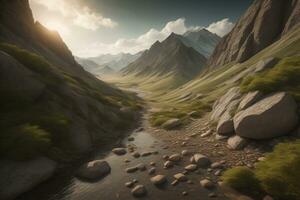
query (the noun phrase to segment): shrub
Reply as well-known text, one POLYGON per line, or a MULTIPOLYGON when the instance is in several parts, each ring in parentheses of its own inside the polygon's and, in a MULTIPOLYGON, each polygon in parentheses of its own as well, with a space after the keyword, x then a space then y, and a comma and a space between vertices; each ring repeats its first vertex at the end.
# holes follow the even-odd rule
POLYGON ((293 200, 300 199, 300 140, 292 143, 283 143, 276 146, 273 152, 267 155, 265 161, 259 163, 255 172, 256 176, 260 181, 263 189, 268 193, 274 197, 283 200, 293 200))
POLYGON ((51 142, 49 133, 39 127, 35 125, 26 124, 16 128, 7 131, 1 134, 0 153, 3 157, 13 158, 19 160, 25 160, 33 158, 45 152, 51 146, 51 142))
POLYGON ((161 126, 164 123, 170 119, 175 118, 176 118, 184 120, 187 118, 187 114, 179 111, 160 111, 162 112, 157 112, 152 114, 150 118, 150 124, 155 127, 161 126))
POLYGON ((225 185, 229 186, 243 193, 247 194, 256 195, 259 193, 260 189, 259 181, 257 179, 253 171, 246 167, 238 167, 227 170, 222 177, 222 179, 225 185))
POLYGON ((258 90, 267 93, 278 91, 286 91, 290 92, 296 96, 300 94, 300 89, 294 90, 296 86, 300 84, 300 78, 299 80, 300 72, 300 56, 296 56, 290 57, 285 58, 281 61, 273 68, 257 75, 251 76, 244 79, 241 85, 242 92, 246 92, 258 90))

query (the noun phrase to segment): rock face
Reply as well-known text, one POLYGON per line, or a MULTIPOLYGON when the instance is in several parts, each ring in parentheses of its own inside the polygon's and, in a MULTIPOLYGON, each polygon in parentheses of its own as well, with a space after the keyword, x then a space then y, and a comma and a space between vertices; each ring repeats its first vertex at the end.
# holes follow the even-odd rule
POLYGON ((214 67, 221 66, 230 62, 242 62, 248 59, 280 38, 294 28, 299 26, 300 22, 300 1, 296 0, 292 0, 288 1, 284 0, 255 0, 253 3, 243 16, 239 20, 231 32, 221 40, 208 62, 210 66, 214 67))
POLYGON ((279 59, 278 58, 270 57, 272 58, 268 58, 264 60, 259 61, 256 67, 254 68, 256 68, 255 71, 256 73, 259 72, 266 70, 266 69, 274 67, 279 61, 279 59))
POLYGON ((81 178, 92 180, 94 180, 102 178, 108 174, 110 173, 111 169, 109 165, 106 161, 102 160, 97 160, 89 162, 81 167, 78 172, 77 175, 78 176, 81 178))
POLYGON ((234 134, 234 126, 232 117, 229 112, 225 112, 222 116, 218 123, 217 128, 217 133, 220 135, 226 135, 224 136, 231 135, 233 132, 234 134))
POLYGON ((289 95, 283 92, 272 94, 245 110, 238 113, 234 118, 234 125, 236 133, 240 136, 253 139, 267 139, 284 135, 295 129, 298 123, 297 105, 293 98, 289 95))
POLYGON ((10 161, 0 161, 0 172, 1 176, 0 183, 0 199, 3 200, 14 199, 20 194, 25 192, 31 189, 41 183, 45 181, 53 175, 56 169, 57 165, 54 161, 50 160, 47 158, 42 157, 33 160, 24 162, 10 161))
POLYGON ((164 123, 162 126, 164 129, 169 129, 167 130, 172 129, 173 129, 177 127, 181 124, 181 121, 179 119, 175 118, 173 119, 171 119, 164 123))

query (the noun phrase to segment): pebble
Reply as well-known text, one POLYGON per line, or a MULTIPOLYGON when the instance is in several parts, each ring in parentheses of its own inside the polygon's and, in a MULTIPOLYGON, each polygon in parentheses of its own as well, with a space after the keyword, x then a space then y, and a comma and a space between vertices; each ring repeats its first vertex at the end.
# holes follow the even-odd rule
POLYGON ((164 168, 168 169, 169 168, 173 167, 174 165, 175 164, 171 161, 166 161, 164 164, 164 168))
POLYGON ((191 154, 192 153, 188 150, 183 150, 181 153, 182 156, 187 156, 191 154))
POLYGON ((147 192, 145 186, 143 185, 138 185, 134 187, 131 191, 132 195, 136 197, 140 197, 145 196, 147 192))
POLYGON ((178 180, 174 179, 176 180, 172 181, 171 185, 174 186, 178 184, 179 183, 178 180))
POLYGON ((113 151, 112 152, 116 154, 117 155, 123 155, 127 153, 126 149, 124 148, 115 148, 111 150, 113 151))
POLYGON ((207 179, 204 179, 200 181, 200 185, 205 188, 210 189, 213 187, 214 187, 214 185, 211 181, 207 179))
POLYGON ((135 153, 132 153, 132 156, 136 158, 139 158, 140 156, 141 155, 137 152, 133 152, 135 153))
POLYGON ((169 156, 167 155, 163 155, 163 159, 166 160, 170 159, 169 158, 169 156))
POLYGON ((150 162, 150 166, 156 166, 156 163, 154 162, 150 162))
POLYGON ((215 193, 210 193, 208 196, 211 198, 213 198, 217 197, 217 194, 215 193))
POLYGON ((153 174, 156 172, 156 168, 154 167, 153 167, 148 170, 148 174, 152 175, 153 174))
POLYGON ((133 141, 136 140, 132 137, 129 137, 128 140, 129 141, 133 141))
POLYGON ((219 162, 215 162, 211 164, 211 167, 212 169, 223 168, 223 165, 219 162))
POLYGON ((145 153, 141 153, 142 158, 143 157, 149 156, 153 153, 151 152, 143 152, 145 153))
POLYGON ((184 182, 188 180, 188 178, 186 177, 187 176, 182 173, 178 173, 174 175, 174 178, 179 181, 182 182, 184 182))
POLYGON ((150 179, 151 181, 154 185, 160 185, 164 184, 167 180, 165 175, 157 175, 155 176, 150 179))
POLYGON ((137 179, 133 179, 132 181, 133 183, 137 183, 139 181, 137 179))
POLYGON ((196 170, 197 169, 197 165, 193 164, 189 164, 191 165, 187 165, 185 168, 185 170, 190 171, 191 171, 191 172, 196 170))
POLYGON ((138 169, 136 166, 134 167, 130 167, 125 169, 126 172, 129 173, 133 173, 137 171, 138 169))
POLYGON ((170 156, 168 160, 171 161, 175 162, 179 162, 182 158, 180 154, 174 154, 170 156))
POLYGON ((218 170, 213 174, 216 176, 221 176, 222 174, 222 170, 218 170))
POLYGON ((146 165, 141 163, 140 165, 139 163, 136 167, 141 171, 145 171, 146 169, 146 165))
POLYGON ((127 182, 126 181, 125 186, 129 188, 133 187, 134 183, 135 182, 127 182))
POLYGON ((124 159, 124 160, 125 163, 129 163, 131 161, 127 159, 124 159))
POLYGON ((182 193, 183 196, 187 196, 188 194, 188 192, 184 191, 182 193))

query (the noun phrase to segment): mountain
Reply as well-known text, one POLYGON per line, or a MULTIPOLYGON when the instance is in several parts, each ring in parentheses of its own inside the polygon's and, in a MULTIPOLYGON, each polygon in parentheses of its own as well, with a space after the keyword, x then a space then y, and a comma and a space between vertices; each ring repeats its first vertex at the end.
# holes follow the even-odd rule
POLYGON ((196 50, 201 54, 208 58, 213 52, 218 43, 220 42, 221 38, 217 35, 212 33, 205 29, 199 29, 201 30, 192 31, 188 31, 181 36, 183 36, 182 41, 185 45, 189 47, 193 47, 196 50))
POLYGON ((0 199, 12 199, 21 193, 27 191, 48 178, 52 176, 57 167, 57 163, 66 162, 78 159, 81 154, 91 151, 96 145, 114 141, 119 138, 125 129, 131 126, 137 110, 135 106, 136 98, 99 80, 82 68, 75 60, 72 54, 57 32, 49 30, 39 23, 34 21, 28 0, 0 0, 0 90, 1 94, 0 105, 0 126, 1 130, 0 137, 0 176, 5 178, 0 183, 0 199))
POLYGON ((101 68, 101 66, 95 62, 91 60, 77 57, 75 57, 75 60, 87 71, 91 73, 93 73, 93 71, 99 68, 101 68))
POLYGON ((114 74, 115 72, 113 69, 108 66, 105 66, 101 67, 94 71, 94 74, 102 76, 100 75, 107 75, 114 74))
POLYGON ((230 33, 222 39, 209 60, 209 66, 220 66, 232 62, 243 62, 259 52, 284 36, 295 27, 298 27, 300 23, 300 1, 296 0, 255 0, 254 2, 240 19, 230 33))
POLYGON ((167 39, 162 42, 158 41, 152 45, 150 49, 144 52, 141 57, 134 62, 130 64, 125 68, 121 71, 124 75, 133 74, 137 76, 159 75, 174 74, 180 75, 188 79, 194 76, 202 70, 206 62, 206 58, 195 50, 193 48, 185 46, 181 39, 182 36, 172 33, 167 39))
POLYGON ((111 68, 115 71, 119 71, 125 67, 129 64, 137 59, 141 56, 142 52, 141 52, 134 54, 124 53, 120 53, 115 55, 109 54, 100 55, 96 57, 91 57, 86 59, 93 61, 99 65, 103 66, 107 66, 111 68))

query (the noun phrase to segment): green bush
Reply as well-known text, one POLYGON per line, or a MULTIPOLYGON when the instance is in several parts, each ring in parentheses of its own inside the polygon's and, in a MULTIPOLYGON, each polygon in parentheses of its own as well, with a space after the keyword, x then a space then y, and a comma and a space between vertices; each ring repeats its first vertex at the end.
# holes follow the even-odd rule
POLYGON ((296 96, 300 94, 300 89, 299 87, 295 89, 296 86, 300 84, 300 56, 296 56, 292 57, 288 57, 283 59, 273 68, 257 75, 251 76, 244 79, 241 85, 242 92, 246 92, 258 90, 265 93, 269 93, 277 91, 286 91, 290 92, 296 96))
POLYGON ((300 200, 300 140, 292 143, 283 143, 276 146, 273 152, 267 155, 265 161, 259 163, 255 172, 256 176, 260 181, 263 189, 269 194, 276 198, 283 200, 300 200))
POLYGON ((36 125, 26 124, 14 129, 8 130, 0 136, 1 140, 0 147, 0 154, 4 157, 9 158, 13 158, 19 160, 25 160, 33 158, 47 151, 51 144, 50 134, 36 125))
POLYGON ((229 186, 243 193, 248 194, 255 195, 259 194, 260 188, 259 182, 255 175, 253 171, 246 167, 238 167, 227 170, 222 177, 222 179, 225 185, 229 186))

